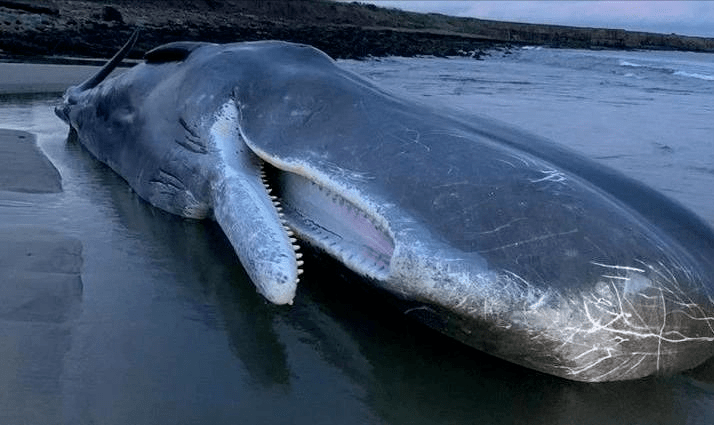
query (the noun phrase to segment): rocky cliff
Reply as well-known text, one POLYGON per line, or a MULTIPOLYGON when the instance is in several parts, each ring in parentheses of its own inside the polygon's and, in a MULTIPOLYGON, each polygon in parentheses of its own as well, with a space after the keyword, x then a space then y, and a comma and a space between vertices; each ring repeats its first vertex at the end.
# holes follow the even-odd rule
POLYGON ((36 1, 22 0, 0 1, 0 54, 4 60, 36 60, 50 56, 109 57, 136 28, 141 30, 140 41, 132 56, 139 57, 147 50, 159 44, 179 40, 197 40, 217 42, 228 42, 267 39, 280 39, 314 45, 334 57, 345 58, 392 55, 467 55, 478 57, 488 48, 523 44, 559 47, 636 49, 671 49, 714 52, 714 39, 605 29, 512 23, 407 12, 362 4, 314 0, 293 1, 277 0, 199 0, 192 2, 173 0, 68 0, 36 1))

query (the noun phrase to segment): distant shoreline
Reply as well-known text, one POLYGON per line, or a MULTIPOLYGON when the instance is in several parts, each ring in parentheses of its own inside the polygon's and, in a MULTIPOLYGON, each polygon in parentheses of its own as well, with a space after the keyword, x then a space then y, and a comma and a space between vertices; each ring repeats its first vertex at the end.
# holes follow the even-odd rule
POLYGON ((437 14, 425 14, 382 8, 369 4, 345 3, 315 0, 292 1, 208 0, 187 3, 179 0, 158 0, 149 2, 138 0, 49 0, 39 5, 29 0, 0 1, 0 61, 70 63, 67 58, 109 58, 136 28, 141 31, 139 43, 130 57, 137 59, 146 51, 163 43, 180 40, 199 40, 219 43, 268 39, 277 39, 313 45, 335 58, 363 58, 371 56, 413 56, 418 55, 483 57, 490 49, 529 45, 564 48, 681 50, 714 53, 714 38, 709 38, 627 31, 619 29, 603 29, 517 23, 453 17, 437 14))

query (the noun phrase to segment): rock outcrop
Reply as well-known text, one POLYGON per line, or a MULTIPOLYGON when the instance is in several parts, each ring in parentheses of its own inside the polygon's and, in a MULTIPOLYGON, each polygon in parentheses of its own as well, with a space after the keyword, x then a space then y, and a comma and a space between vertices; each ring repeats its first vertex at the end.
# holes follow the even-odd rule
POLYGON ((48 56, 109 57, 136 28, 142 31, 139 44, 133 54, 134 58, 158 44, 179 40, 197 40, 219 42, 229 42, 266 39, 279 39, 310 44, 337 58, 359 58, 368 56, 465 55, 478 58, 484 50, 498 46, 525 45, 543 45, 555 47, 636 49, 669 49, 714 52, 714 39, 620 30, 512 23, 407 12, 364 4, 314 0, 308 1, 208 0, 192 2, 173 0, 142 1, 138 0, 56 0, 39 3, 26 0, 0 1, 0 55, 6 60, 33 60, 48 56))

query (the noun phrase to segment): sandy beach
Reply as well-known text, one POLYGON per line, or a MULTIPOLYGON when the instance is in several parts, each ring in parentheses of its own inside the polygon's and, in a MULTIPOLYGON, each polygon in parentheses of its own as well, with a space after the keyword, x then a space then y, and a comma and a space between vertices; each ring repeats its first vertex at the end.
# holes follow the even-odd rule
MULTIPOLYGON (((59 230, 36 224, 31 221, 21 226, 6 226, 4 217, 0 217, 0 312, 2 341, 0 348, 0 378, 3 396, 0 402, 1 417, 12 424, 35 418, 40 423, 55 416, 59 401, 53 394, 31 393, 21 390, 29 384, 38 388, 45 388, 57 379, 56 375, 61 369, 58 365, 67 346, 67 323, 77 315, 82 293, 81 267, 82 263, 82 243, 77 239, 59 230), (30 384, 23 377, 35 376, 30 384), (44 347, 38 351, 36 343, 44 347)), ((42 203, 44 195, 62 191, 60 174, 38 147, 34 134, 20 131, 0 129, 0 204, 42 203)))
POLYGON ((36 139, 33 134, 14 130, 0 129, 0 190, 30 193, 50 193, 62 191, 60 174, 46 156, 41 152, 36 143, 36 139))
POLYGON ((0 95, 7 94, 56 93, 61 94, 68 87, 79 83, 93 74, 98 68, 94 66, 43 64, 13 63, 0 63, 0 95))

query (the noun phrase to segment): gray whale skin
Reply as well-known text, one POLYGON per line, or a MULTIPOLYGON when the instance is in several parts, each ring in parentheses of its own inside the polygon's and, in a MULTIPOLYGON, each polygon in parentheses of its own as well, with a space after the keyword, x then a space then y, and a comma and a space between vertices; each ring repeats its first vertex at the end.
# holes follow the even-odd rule
POLYGON ((295 241, 311 245, 410 306, 404 312, 469 345, 515 363, 564 378, 589 382, 634 379, 655 374, 669 374, 695 367, 714 354, 714 231, 695 215, 652 189, 549 142, 478 116, 461 116, 400 98, 337 66, 327 55, 309 46, 274 41, 225 44, 182 42, 163 45, 147 53, 144 61, 118 76, 106 77, 132 47, 136 34, 94 78, 67 90, 56 111, 89 152, 124 178, 140 197, 159 208, 185 217, 214 219, 222 228, 259 292, 275 304, 291 304, 302 265, 295 241))

